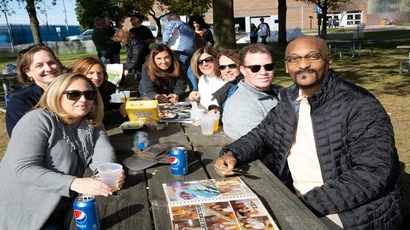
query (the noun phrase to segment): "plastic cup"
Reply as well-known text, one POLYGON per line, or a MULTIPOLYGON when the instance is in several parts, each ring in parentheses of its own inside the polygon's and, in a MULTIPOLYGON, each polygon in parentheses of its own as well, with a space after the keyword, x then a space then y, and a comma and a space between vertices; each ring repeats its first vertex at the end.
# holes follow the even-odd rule
POLYGON ((111 94, 111 102, 114 103, 121 103, 122 101, 122 99, 121 94, 111 94))
POLYGON ((213 119, 214 121, 214 131, 217 131, 219 128, 219 124, 220 114, 208 114, 207 113, 206 118, 213 119))
POLYGON ((132 92, 128 91, 122 91, 125 96, 125 101, 128 101, 130 98, 130 93, 132 92))
POLYGON ((205 118, 200 119, 200 123, 201 129, 203 135, 213 135, 214 129, 215 120, 211 118, 207 117, 203 117, 205 118))
POLYGON ((103 163, 97 167, 97 170, 101 181, 107 185, 111 187, 111 191, 114 192, 118 190, 116 183, 116 181, 120 179, 121 173, 123 168, 121 164, 115 163, 103 163))
POLYGON ((198 126, 200 125, 198 121, 204 116, 204 109, 194 109, 192 110, 191 108, 190 113, 190 117, 192 121, 192 123, 194 126, 198 126))

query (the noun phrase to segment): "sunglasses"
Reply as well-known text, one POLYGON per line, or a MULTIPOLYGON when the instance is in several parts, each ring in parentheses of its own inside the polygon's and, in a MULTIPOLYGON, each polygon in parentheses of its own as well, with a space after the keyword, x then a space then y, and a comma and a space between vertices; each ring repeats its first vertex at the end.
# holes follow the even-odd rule
POLYGON ((218 68, 220 70, 225 70, 227 66, 229 69, 233 69, 237 68, 237 64, 230 64, 228 65, 219 65, 218 68))
POLYGON ((212 62, 214 59, 215 58, 211 56, 203 59, 200 59, 197 61, 198 65, 202 65, 205 61, 205 63, 212 62))
POLYGON ((76 101, 79 100, 84 94, 85 99, 88 100, 95 100, 96 98, 97 91, 91 90, 82 91, 76 90, 69 90, 67 91, 63 91, 62 94, 66 94, 68 100, 76 101))
POLYGON ((40 44, 38 44, 30 46, 18 52, 20 53, 17 54, 21 55, 24 55, 25 54, 32 49, 38 47, 45 47, 46 45, 42 43, 40 44))
POLYGON ((252 71, 250 72, 256 73, 260 71, 263 66, 266 71, 270 71, 274 70, 275 66, 275 63, 271 63, 269 64, 263 65, 259 65, 243 66, 250 69, 252 71))

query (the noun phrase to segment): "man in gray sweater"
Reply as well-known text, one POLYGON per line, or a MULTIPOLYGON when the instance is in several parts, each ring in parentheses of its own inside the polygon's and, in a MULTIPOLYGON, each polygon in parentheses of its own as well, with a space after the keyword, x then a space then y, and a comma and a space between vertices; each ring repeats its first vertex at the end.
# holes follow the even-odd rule
POLYGON ((240 70, 245 78, 238 85, 238 89, 226 102, 222 118, 225 133, 233 139, 237 139, 249 132, 261 122, 272 108, 275 107, 279 99, 279 90, 282 86, 272 84, 274 73, 275 64, 273 60, 272 50, 268 46, 261 44, 253 44, 243 48, 240 52, 240 59, 241 63, 240 70))

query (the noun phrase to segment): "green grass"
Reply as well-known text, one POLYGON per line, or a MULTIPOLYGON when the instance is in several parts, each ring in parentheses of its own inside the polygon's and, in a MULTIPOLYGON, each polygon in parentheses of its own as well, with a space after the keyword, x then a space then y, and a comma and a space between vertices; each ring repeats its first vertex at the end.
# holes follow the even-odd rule
MULTIPOLYGON (((402 170, 403 181, 407 202, 410 202, 410 123, 409 115, 410 113, 410 75, 400 76, 398 73, 398 62, 394 59, 404 59, 408 58, 408 50, 404 49, 397 49, 396 46, 406 44, 410 44, 410 35, 408 38, 396 39, 381 41, 375 41, 362 46, 363 49, 362 54, 366 54, 366 47, 371 46, 375 48, 373 57, 369 58, 339 58, 337 54, 333 56, 333 68, 342 78, 361 86, 367 89, 374 94, 383 105, 390 116, 394 128, 396 145, 402 170)), ((274 84, 280 84, 286 87, 292 84, 292 80, 285 71, 284 66, 284 48, 277 48, 275 44, 272 44, 274 51, 276 66, 274 84)), ((5 129, 5 114, 0 112, 0 160, 6 149, 8 138, 5 129)), ((408 34, 410 31, 399 31, 366 32, 364 35, 373 38, 390 36, 396 34, 408 34)), ((78 59, 89 54, 61 54, 59 56, 64 65, 68 66, 78 59)), ((0 60, 0 69, 3 69, 4 64, 15 59, 4 55, 0 60)), ((330 37, 334 36, 338 39, 343 39, 340 34, 329 34, 330 37)), ((122 63, 124 63, 125 53, 121 53, 122 63)), ((4 101, 0 98, 0 107, 4 107, 4 101)), ((352 33, 347 38, 351 39, 352 33)))

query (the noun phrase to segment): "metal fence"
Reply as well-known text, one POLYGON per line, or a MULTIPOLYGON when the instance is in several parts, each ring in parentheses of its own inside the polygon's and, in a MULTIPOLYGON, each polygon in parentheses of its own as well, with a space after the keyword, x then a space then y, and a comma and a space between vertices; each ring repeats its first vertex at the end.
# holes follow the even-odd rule
MULTIPOLYGON (((40 25, 40 34, 43 41, 60 41, 64 40, 67 36, 72 35, 77 35, 81 33, 79 26, 68 26, 68 32, 66 25, 40 25)), ((26 44, 33 43, 34 41, 30 25, 22 25, 10 24, 11 39, 14 45, 26 44)), ((10 46, 10 37, 9 37, 7 25, 0 25, 0 46, 10 46)))

